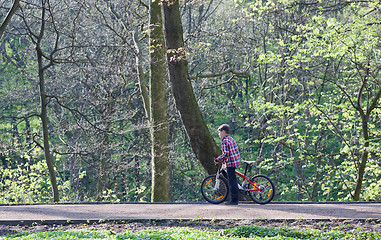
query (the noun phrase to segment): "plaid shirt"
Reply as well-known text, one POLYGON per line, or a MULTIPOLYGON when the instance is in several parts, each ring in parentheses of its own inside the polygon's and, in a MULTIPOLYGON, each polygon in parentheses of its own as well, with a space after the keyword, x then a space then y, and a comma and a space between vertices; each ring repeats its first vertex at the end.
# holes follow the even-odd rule
POLYGON ((225 161, 227 167, 233 167, 238 168, 240 163, 240 156, 237 143, 236 142, 233 138, 228 135, 226 135, 222 140, 222 148, 223 154, 215 159, 215 161, 219 162, 221 161, 225 161))

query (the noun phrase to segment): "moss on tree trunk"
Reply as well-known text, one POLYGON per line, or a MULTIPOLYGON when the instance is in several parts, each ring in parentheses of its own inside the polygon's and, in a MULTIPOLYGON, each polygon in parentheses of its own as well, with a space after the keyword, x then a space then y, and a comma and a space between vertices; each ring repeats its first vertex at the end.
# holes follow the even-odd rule
POLYGON ((180 15, 179 5, 179 1, 163 1, 162 6, 164 31, 167 51, 167 61, 171 85, 177 108, 180 114, 182 122, 189 138, 192 149, 206 171, 210 174, 216 172, 216 168, 213 161, 215 157, 219 155, 221 151, 215 142, 205 122, 196 100, 190 80, 189 81, 188 64, 186 58, 186 50, 184 46, 183 36, 183 32, 180 15))

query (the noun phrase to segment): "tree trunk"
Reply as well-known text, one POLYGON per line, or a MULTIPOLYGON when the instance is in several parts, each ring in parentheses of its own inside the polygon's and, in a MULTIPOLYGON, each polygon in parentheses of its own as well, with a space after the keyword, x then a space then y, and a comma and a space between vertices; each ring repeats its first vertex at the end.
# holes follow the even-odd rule
POLYGON ((36 43, 35 41, 38 66, 38 71, 40 92, 41 112, 40 116, 42 125, 43 139, 43 145, 45 157, 48 168, 52 189, 54 203, 59 201, 59 194, 56 177, 55 173, 53 160, 50 152, 49 133, 48 128, 47 105, 48 105, 47 100, 47 96, 45 86, 44 71, 53 63, 43 66, 43 58, 42 60, 43 55, 41 47, 41 42, 43 38, 45 30, 45 14, 46 10, 45 6, 45 2, 42 2, 41 27, 38 37, 36 43))
POLYGON ((40 46, 40 40, 36 47, 37 52, 39 80, 40 92, 41 110, 40 119, 41 117, 43 136, 43 144, 46 162, 47 164, 51 182, 53 195, 53 201, 58 203, 59 199, 59 195, 54 166, 50 151, 49 134, 48 129, 47 106, 47 99, 45 87, 44 75, 44 71, 42 63, 42 52, 40 46))
MULTIPOLYGON (((361 160, 357 174, 356 186, 353 198, 354 201, 359 201, 360 197, 365 170, 368 159, 370 142, 369 135, 369 127, 368 123, 372 112, 376 107, 381 97, 381 88, 379 88, 375 97, 372 101, 367 101, 372 103, 367 107, 365 112, 361 107, 361 103, 363 92, 366 86, 367 82, 367 77, 363 82, 362 86, 360 89, 358 96, 357 105, 356 109, 359 111, 362 121, 362 130, 364 141, 364 146, 362 155, 361 160)), ((366 71, 366 76, 369 77, 369 71, 366 71)))
POLYGON ((149 113, 150 121, 151 143, 152 181, 152 185, 151 202, 169 202, 170 198, 169 193, 169 172, 168 149, 168 125, 167 116, 168 108, 166 92, 166 74, 165 47, 162 23, 161 8, 158 1, 151 1, 150 4, 150 85, 150 115, 149 113))
POLYGON ((163 1, 162 4, 163 22, 165 35, 165 39, 167 51, 167 63, 169 71, 169 76, 176 105, 181 117, 182 122, 189 138, 192 149, 198 159, 206 171, 210 174, 217 172, 214 163, 214 158, 221 154, 221 151, 215 142, 205 122, 197 103, 191 83, 189 80, 188 65, 186 58, 186 50, 184 46, 183 36, 183 32, 180 15, 179 4, 179 0, 173 1, 163 1))
POLYGON ((5 30, 11 19, 19 7, 19 4, 20 0, 15 0, 12 6, 12 7, 8 13, 6 17, 0 27, 0 40, 5 30))
POLYGON ((149 120, 150 118, 150 101, 149 94, 146 82, 145 83, 145 78, 143 70, 142 61, 142 54, 141 49, 139 45, 138 33, 139 29, 137 27, 133 35, 133 39, 136 53, 136 58, 135 56, 136 61, 136 65, 138 76, 139 83, 139 87, 142 98, 145 111, 145 112, 147 116, 149 120))
POLYGON ((368 116, 367 116, 363 118, 362 122, 362 126, 364 141, 365 141, 364 145, 364 149, 362 155, 361 160, 357 174, 356 185, 353 200, 355 201, 359 201, 361 192, 363 179, 365 171, 367 160, 368 162, 368 155, 369 141, 368 122, 368 116))

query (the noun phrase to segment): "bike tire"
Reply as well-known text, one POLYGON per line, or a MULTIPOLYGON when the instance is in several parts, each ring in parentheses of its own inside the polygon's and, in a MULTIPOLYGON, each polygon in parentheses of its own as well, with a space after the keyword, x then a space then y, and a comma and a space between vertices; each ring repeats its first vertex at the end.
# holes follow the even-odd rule
MULTIPOLYGON (((248 192, 251 199, 255 202, 263 205, 268 203, 272 201, 275 195, 275 186, 269 177, 268 177, 264 175, 257 175, 251 178, 251 182, 256 183, 254 184, 259 184, 261 190, 257 191, 250 191, 248 192)), ((249 183, 248 182, 247 189, 252 189, 256 187, 254 186, 249 183)))
POLYGON ((216 183, 216 175, 214 174, 215 175, 210 175, 204 178, 201 185, 201 192, 203 197, 209 202, 214 204, 218 204, 223 202, 224 201, 225 201, 229 194, 229 187, 228 183, 226 179, 222 177, 219 178, 220 181, 218 189, 215 189, 216 183))

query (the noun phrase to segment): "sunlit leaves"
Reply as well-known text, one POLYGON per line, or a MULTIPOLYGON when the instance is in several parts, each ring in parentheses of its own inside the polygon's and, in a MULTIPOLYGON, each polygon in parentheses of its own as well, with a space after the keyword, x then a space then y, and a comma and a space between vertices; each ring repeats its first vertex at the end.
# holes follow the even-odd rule
MULTIPOLYGON (((364 151, 372 152, 372 159, 381 153, 375 147, 379 142, 379 124, 375 123, 380 117, 374 108, 367 126, 363 124, 360 108, 367 113, 371 113, 369 107, 380 88, 379 75, 380 70, 379 17, 374 3, 369 3, 342 5, 339 1, 334 5, 326 1, 316 2, 309 6, 291 1, 250 1, 248 8, 254 22, 261 22, 268 28, 263 40, 265 48, 258 53, 258 65, 267 69, 264 94, 252 100, 251 107, 257 115, 257 121, 252 121, 252 126, 261 129, 265 132, 261 142, 278 153, 271 158, 275 167, 281 159, 287 158, 292 166, 283 165, 284 171, 288 172, 293 169, 299 184, 303 181, 305 192, 311 191, 312 185, 315 176, 331 180, 320 186, 320 199, 331 199, 336 197, 343 200, 348 200, 355 185, 358 164, 364 151), (365 127, 373 137, 373 141, 365 141, 363 135, 365 127), (318 171, 323 165, 339 171, 318 171), (364 147, 366 142, 370 143, 371 147, 364 147), (336 189, 328 189, 333 184, 336 189), (276 18, 285 19, 281 21, 276 18)), ((379 180, 380 175, 372 176, 379 180)))
POLYGON ((45 202, 49 202, 51 197, 49 180, 49 176, 47 174, 47 168, 45 164, 41 162, 38 162, 34 164, 27 163, 24 165, 19 165, 16 169, 8 168, 0 166, 0 199, 2 204, 11 203, 24 203, 45 202))
POLYGON ((114 232, 109 230, 97 231, 86 230, 88 229, 66 231, 60 230, 45 232, 36 232, 32 233, 22 232, 12 235, 0 237, 0 239, 110 239, 108 240, 117 239, 151 240, 155 239, 160 240, 171 240, 175 239, 188 240, 210 240, 219 239, 223 240, 234 239, 240 239, 244 240, 249 239, 253 240, 268 239, 329 239, 333 240, 346 239, 381 239, 380 233, 374 232, 363 232, 358 229, 354 230, 343 229, 346 231, 333 230, 329 231, 324 231, 316 229, 308 229, 302 230, 286 227, 263 227, 255 225, 243 225, 235 227, 220 230, 188 228, 182 227, 162 229, 149 229, 137 231, 114 232))

